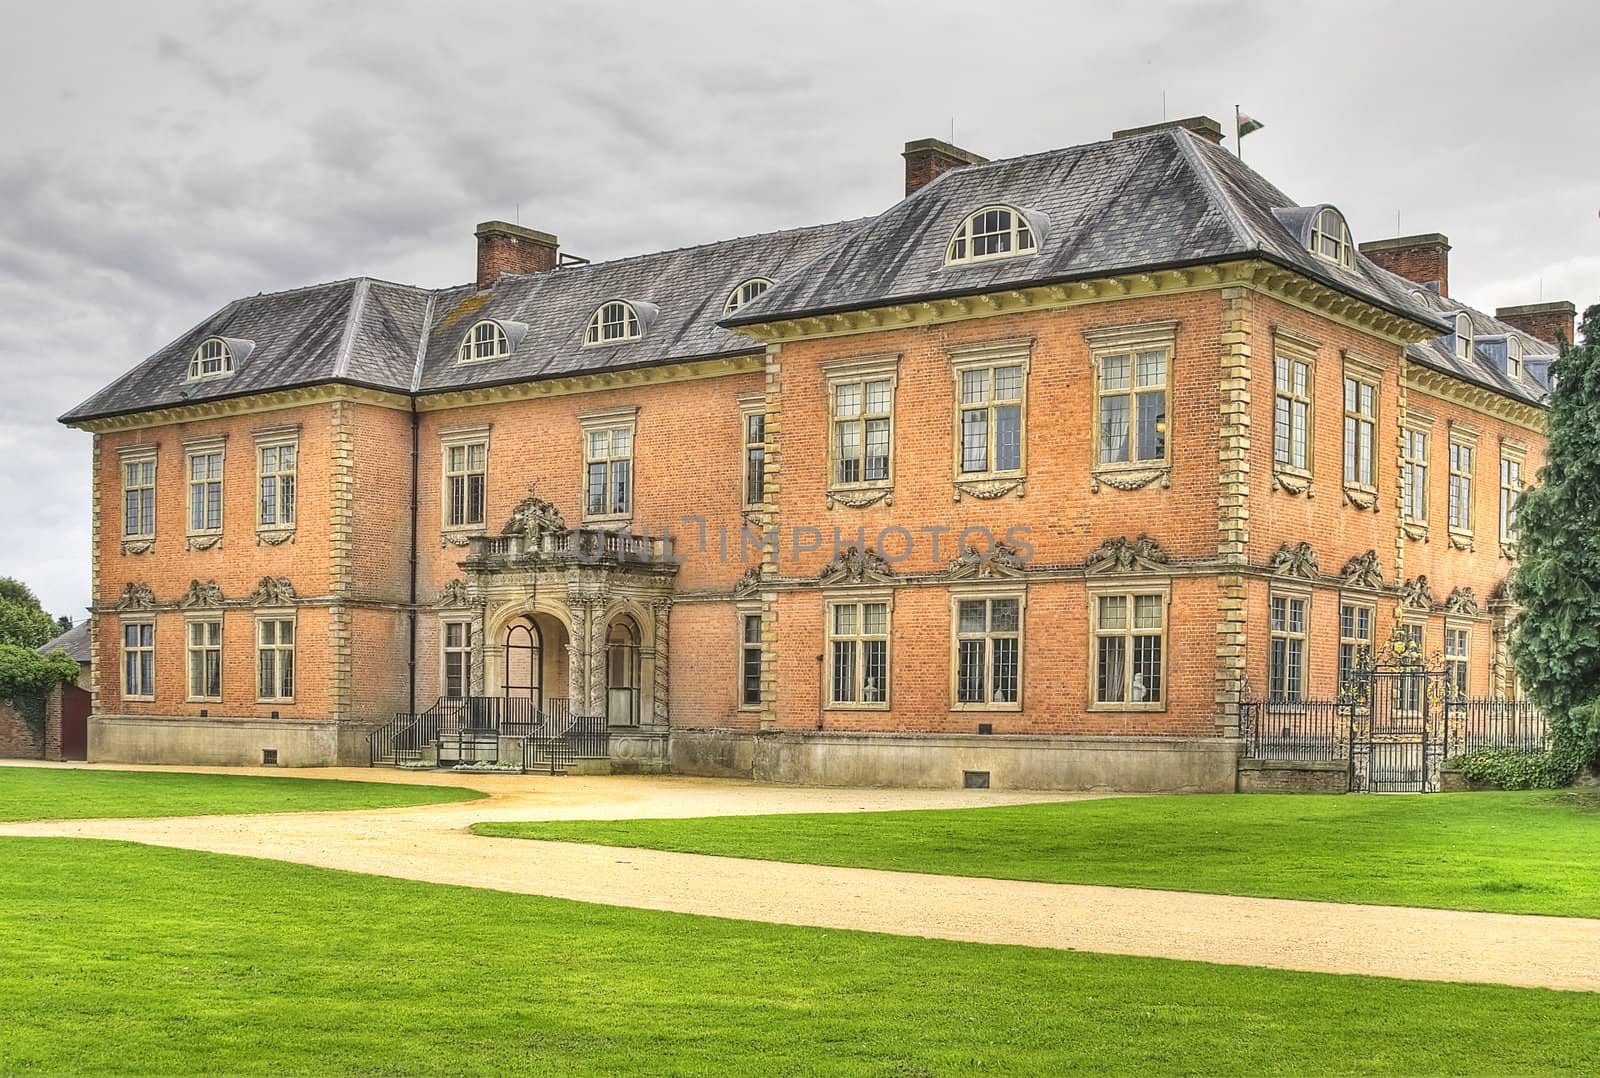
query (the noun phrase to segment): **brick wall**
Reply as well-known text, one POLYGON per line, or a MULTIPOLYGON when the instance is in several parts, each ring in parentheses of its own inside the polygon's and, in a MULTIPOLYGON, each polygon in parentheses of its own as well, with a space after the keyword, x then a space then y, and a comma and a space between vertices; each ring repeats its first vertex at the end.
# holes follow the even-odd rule
POLYGON ((43 725, 36 727, 24 716, 34 709, 30 702, 0 697, 0 759, 28 759, 61 760, 61 692, 55 689, 43 699, 43 725))

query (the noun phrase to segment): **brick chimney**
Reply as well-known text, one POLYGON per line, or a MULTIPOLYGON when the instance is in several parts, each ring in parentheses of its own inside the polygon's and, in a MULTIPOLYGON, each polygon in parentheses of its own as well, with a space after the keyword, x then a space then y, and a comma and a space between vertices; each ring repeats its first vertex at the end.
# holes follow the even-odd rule
POLYGON ((1570 345, 1575 339, 1576 307, 1571 301, 1553 301, 1541 303, 1500 308, 1496 308, 1495 317, 1543 341, 1570 345))
POLYGON ((905 161, 905 194, 909 196, 945 172, 968 165, 987 162, 986 158, 943 141, 929 138, 906 143, 903 153, 905 161))
POLYGON ((1359 251, 1383 268, 1420 285, 1436 285, 1440 296, 1448 296, 1448 253, 1451 245, 1445 235, 1434 233, 1371 241, 1359 244, 1359 251))
POLYGON ((1206 116, 1196 116, 1116 131, 1113 131, 1113 139, 1121 139, 1156 131, 1174 129, 1185 129, 1216 144, 1221 144, 1224 136, 1220 122, 1206 116))
POLYGON ((554 235, 500 221, 489 221, 477 225, 477 287, 480 291, 489 288, 503 272, 524 274, 549 271, 556 268, 559 243, 554 235))

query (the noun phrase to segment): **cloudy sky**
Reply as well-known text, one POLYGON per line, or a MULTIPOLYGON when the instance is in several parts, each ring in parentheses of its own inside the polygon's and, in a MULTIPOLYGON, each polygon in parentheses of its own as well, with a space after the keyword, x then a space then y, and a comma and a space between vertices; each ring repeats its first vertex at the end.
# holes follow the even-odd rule
POLYGON ((1300 202, 1333 201, 1346 212, 1358 239, 1440 230, 1452 239, 1451 293, 1483 308, 1546 299, 1600 302, 1600 6, 1572 3, 1320 3, 1264 2, 974 4, 969 2, 511 3, 97 3, 0 0, 0 102, 0 450, 0 503, 9 509, 0 573, 28 580, 53 612, 81 615, 89 597, 89 435, 59 427, 53 418, 234 297, 360 274, 438 287, 471 279, 475 222, 501 217, 559 234, 567 251, 600 259, 878 212, 901 194, 903 142, 935 135, 996 158, 1089 141, 1166 116, 1208 114, 1230 123, 1234 103, 1268 125, 1244 141, 1245 158, 1300 202))

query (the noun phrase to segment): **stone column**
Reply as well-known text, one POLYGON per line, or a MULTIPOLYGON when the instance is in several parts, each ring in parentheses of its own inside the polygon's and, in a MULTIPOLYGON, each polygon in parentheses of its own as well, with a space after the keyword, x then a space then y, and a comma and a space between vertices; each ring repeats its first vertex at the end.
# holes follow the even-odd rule
POLYGON ((653 723, 664 728, 670 724, 669 643, 669 631, 671 599, 662 598, 654 600, 652 607, 654 633, 653 706, 653 723))

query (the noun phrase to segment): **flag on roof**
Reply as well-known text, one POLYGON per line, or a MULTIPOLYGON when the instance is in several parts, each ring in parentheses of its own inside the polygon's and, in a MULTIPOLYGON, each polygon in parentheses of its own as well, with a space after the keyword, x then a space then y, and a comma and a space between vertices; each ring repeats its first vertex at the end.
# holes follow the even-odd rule
POLYGON ((1242 137, 1264 127, 1264 123, 1238 111, 1237 116, 1237 131, 1238 137, 1242 137))

